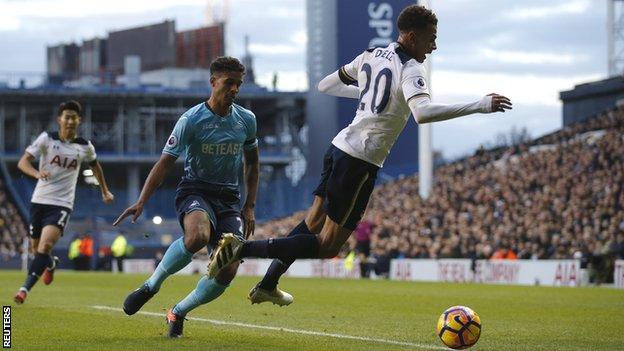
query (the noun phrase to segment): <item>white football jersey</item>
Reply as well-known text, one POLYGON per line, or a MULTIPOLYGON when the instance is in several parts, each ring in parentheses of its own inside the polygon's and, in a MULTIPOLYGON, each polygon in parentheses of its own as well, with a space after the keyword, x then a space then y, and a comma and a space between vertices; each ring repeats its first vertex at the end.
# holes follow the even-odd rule
POLYGON ((81 138, 77 138, 69 142, 65 142, 61 141, 57 132, 50 133, 42 132, 31 145, 26 148, 26 152, 39 159, 39 171, 46 171, 50 174, 47 180, 38 180, 30 202, 34 203, 61 206, 72 209, 74 201, 77 180, 82 162, 92 162, 96 160, 96 154, 95 149, 91 142, 81 138))
POLYGON ((423 94, 429 94, 424 65, 407 55, 402 49, 398 43, 394 42, 385 47, 368 49, 339 70, 339 76, 345 84, 357 84, 360 91, 360 98, 354 119, 349 125, 339 132, 332 142, 335 146, 350 155, 381 167, 401 132, 404 128, 411 112, 407 102, 412 97, 423 94))

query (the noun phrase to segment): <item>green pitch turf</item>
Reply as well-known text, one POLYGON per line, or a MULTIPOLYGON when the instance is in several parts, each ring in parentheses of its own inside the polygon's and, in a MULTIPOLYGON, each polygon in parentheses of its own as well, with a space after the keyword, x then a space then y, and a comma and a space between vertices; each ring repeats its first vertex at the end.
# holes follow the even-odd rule
POLYGON ((336 350, 444 350, 443 346, 435 334, 435 326, 439 314, 451 305, 465 305, 474 309, 481 317, 483 328, 481 339, 471 350, 624 350, 624 292, 607 288, 556 288, 354 280, 310 279, 285 278, 281 287, 296 296, 293 305, 281 308, 265 304, 251 306, 245 295, 258 278, 238 277, 221 298, 192 312, 188 317, 194 317, 185 323, 184 338, 173 340, 166 339, 165 311, 194 288, 199 276, 175 276, 166 281, 161 291, 141 310, 148 313, 129 317, 119 310, 126 295, 145 279, 145 275, 115 275, 107 273, 79 273, 59 271, 52 286, 37 284, 24 305, 17 306, 11 299, 24 278, 23 273, 15 271, 0 271, 0 303, 12 306, 12 345, 15 350, 336 350), (218 325, 208 320, 226 322, 218 325))

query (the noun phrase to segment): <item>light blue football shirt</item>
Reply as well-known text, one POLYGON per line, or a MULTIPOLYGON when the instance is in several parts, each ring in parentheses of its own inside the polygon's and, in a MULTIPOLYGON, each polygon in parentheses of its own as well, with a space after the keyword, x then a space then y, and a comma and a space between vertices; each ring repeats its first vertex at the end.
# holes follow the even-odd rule
POLYGON ((177 157, 186 152, 184 183, 194 183, 238 190, 238 179, 243 163, 243 150, 249 150, 257 147, 258 143, 256 136, 257 127, 255 115, 250 111, 237 104, 233 104, 228 115, 222 117, 213 112, 207 104, 204 102, 193 107, 184 113, 177 122, 162 152, 177 157))

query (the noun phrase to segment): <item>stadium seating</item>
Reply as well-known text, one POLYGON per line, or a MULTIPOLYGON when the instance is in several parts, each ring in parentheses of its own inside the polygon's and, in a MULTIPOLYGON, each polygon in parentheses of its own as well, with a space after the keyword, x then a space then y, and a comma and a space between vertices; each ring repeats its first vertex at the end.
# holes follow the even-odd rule
POLYGON ((14 261, 18 261, 23 247, 23 241, 27 239, 26 224, 24 214, 20 212, 19 205, 15 203, 13 197, 6 184, 5 170, 0 166, 0 262, 14 261))
MULTIPOLYGON (((480 149, 472 156, 438 167, 435 171, 435 181, 430 198, 425 201, 418 196, 418 175, 412 176, 376 187, 364 219, 375 224, 371 239, 372 253, 379 258, 481 258, 504 257, 508 249, 520 259, 580 258, 596 266, 608 266, 614 257, 624 257, 624 122, 624 109, 618 108, 527 143, 491 150, 480 149)), ((302 212, 289 217, 264 223, 257 230, 257 237, 280 236, 284 235, 306 215, 302 212)))
MULTIPOLYGON (((425 201, 418 196, 418 175, 386 183, 376 187, 364 220, 373 224, 371 239, 371 253, 380 263, 392 258, 486 258, 515 256, 521 259, 546 259, 579 258, 601 271, 607 271, 615 258, 624 258, 624 138, 624 109, 618 108, 523 144, 489 150, 479 149, 474 155, 437 167, 435 171, 435 181, 430 198, 425 201)), ((0 252, 3 258, 16 256, 20 251, 20 243, 26 235, 26 225, 11 198, 5 194, 5 186, 0 184, 0 233, 2 237, 0 252)), ((290 216, 264 223, 257 228, 255 238, 284 236, 305 216, 305 212, 298 212, 290 216)), ((260 189, 259 204, 270 200, 269 189, 260 189)), ((159 198, 154 205, 172 207, 169 202, 159 198)), ((356 246, 354 239, 343 250, 344 255, 356 246)), ((108 210, 107 217, 113 217, 118 211, 108 210)), ((288 199, 293 201, 305 206, 299 199, 288 199)), ((147 218, 155 210, 148 209, 147 218)), ((19 190, 21 184, 13 184, 19 190)))

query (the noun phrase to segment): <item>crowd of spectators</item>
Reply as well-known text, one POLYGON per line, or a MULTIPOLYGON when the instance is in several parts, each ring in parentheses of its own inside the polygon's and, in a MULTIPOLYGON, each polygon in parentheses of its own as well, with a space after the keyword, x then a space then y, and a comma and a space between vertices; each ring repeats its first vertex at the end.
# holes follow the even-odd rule
MULTIPOLYGON (((624 108, 617 108, 535 140, 508 147, 489 150, 480 149, 472 156, 438 167, 435 171, 433 188, 429 197, 423 200, 419 195, 417 174, 376 187, 363 220, 367 229, 365 235, 354 235, 343 251, 343 255, 357 248, 362 248, 361 237, 368 239, 372 261, 388 262, 392 258, 553 259, 580 258, 583 264, 592 266, 600 272, 607 272, 614 259, 624 257, 624 108)), ((0 176, 0 259, 7 260, 21 254, 23 240, 27 238, 27 225, 7 193, 5 185, 0 176)), ((288 217, 268 222, 256 227, 256 238, 284 236, 306 216, 304 210, 288 217)), ((596 276, 597 282, 606 277, 596 276)))
POLYGON ((16 206, 8 195, 4 182, 0 172, 0 261, 5 261, 16 257, 21 254, 23 246, 23 241, 27 239, 26 227, 24 220, 18 211, 16 206))
MULTIPOLYGON (((480 149, 474 155, 437 168, 434 175, 434 184, 429 198, 425 200, 418 195, 418 175, 408 177, 376 187, 364 218, 365 223, 373 227, 370 239, 372 255, 380 259, 395 258, 462 258, 485 259, 499 258, 522 259, 552 259, 581 258, 583 263, 606 266, 612 263, 614 258, 624 258, 624 113, 624 109, 618 108, 581 123, 574 124, 552 134, 519 145, 491 150, 480 149)), ((262 224, 257 230, 260 237, 286 235, 306 214, 298 213, 290 217, 262 224)), ((355 237, 345 251, 355 248, 355 237)))

